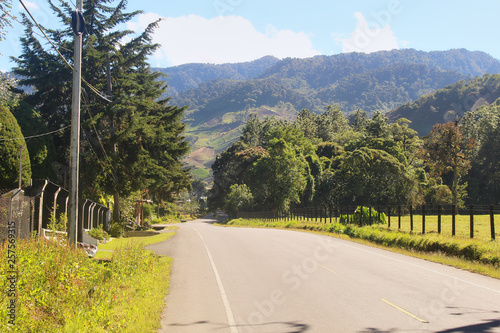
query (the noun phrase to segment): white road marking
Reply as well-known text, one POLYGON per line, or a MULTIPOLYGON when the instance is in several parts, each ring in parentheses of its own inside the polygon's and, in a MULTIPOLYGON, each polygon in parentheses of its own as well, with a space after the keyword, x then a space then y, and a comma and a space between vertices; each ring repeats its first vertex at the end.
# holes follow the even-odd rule
POLYGON ((229 302, 223 285, 219 274, 215 264, 212 256, 202 236, 197 229, 192 229, 197 232, 202 241, 205 248, 213 270, 219 289, 219 290, 223 303, 225 309, 228 322, 231 333, 238 333, 238 331, 232 310, 229 302))

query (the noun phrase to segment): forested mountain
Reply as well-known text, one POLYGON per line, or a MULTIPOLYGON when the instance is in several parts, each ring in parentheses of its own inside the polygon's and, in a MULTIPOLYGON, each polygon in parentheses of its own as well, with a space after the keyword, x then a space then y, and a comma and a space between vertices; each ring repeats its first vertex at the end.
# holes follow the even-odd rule
POLYGON ((387 115, 390 120, 394 121, 400 118, 406 118, 412 121, 412 128, 418 131, 420 135, 427 135, 435 124, 454 120, 458 117, 463 117, 467 111, 475 111, 479 106, 488 105, 496 101, 500 96, 500 75, 493 75, 487 74, 483 76, 468 80, 462 80, 453 84, 440 89, 433 93, 422 96, 414 102, 407 103, 388 113, 387 115))
POLYGON ((229 146, 240 134, 241 126, 251 113, 256 113, 261 117, 274 115, 291 119, 304 107, 315 113, 322 113, 328 105, 338 105, 346 115, 360 109, 372 114, 376 111, 387 112, 451 84, 489 73, 500 73, 500 62, 483 52, 471 52, 464 49, 434 52, 425 52, 407 49, 403 50, 384 51, 368 54, 354 53, 298 59, 287 58, 282 60, 266 57, 253 62, 239 64, 213 65, 190 64, 163 70, 168 76, 166 80, 170 86, 173 104, 190 106, 183 119, 188 125, 188 139, 192 144, 195 157, 188 162, 200 168, 208 167, 216 154, 229 146))
POLYGON ((241 63, 213 65, 214 64, 187 64, 174 67, 164 68, 153 68, 154 71, 158 71, 166 75, 164 79, 168 81, 169 85, 168 93, 176 95, 180 92, 190 89, 197 88, 199 84, 205 82, 216 79, 226 79, 241 80, 255 78, 259 76, 270 67, 280 60, 271 56, 267 56, 254 61, 241 63))

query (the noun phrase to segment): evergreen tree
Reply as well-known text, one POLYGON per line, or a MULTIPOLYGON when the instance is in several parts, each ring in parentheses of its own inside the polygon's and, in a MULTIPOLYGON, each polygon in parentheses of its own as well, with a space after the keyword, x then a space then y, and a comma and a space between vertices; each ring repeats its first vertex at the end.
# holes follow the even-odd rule
POLYGON ((318 137, 325 141, 333 141, 336 134, 341 134, 345 132, 350 129, 350 127, 347 119, 337 105, 333 106, 329 105, 331 106, 327 106, 325 112, 317 118, 318 128, 317 132, 318 137))
POLYGON ((12 17, 10 13, 12 8, 12 1, 10 0, 4 0, 0 2, 0 41, 2 41, 3 40, 6 33, 5 31, 7 27, 12 27, 11 23, 11 19, 12 17))
POLYGON ((29 156, 23 134, 13 114, 9 111, 7 107, 0 105, 0 189, 9 189, 16 188, 18 184, 19 174, 19 164, 20 149, 23 149, 22 154, 22 185, 28 185, 31 177, 31 169, 29 156))
MULTIPOLYGON (((181 121, 185 108, 169 105, 169 99, 161 98, 167 87, 158 80, 161 74, 152 72, 146 60, 160 45, 152 43, 152 34, 158 22, 151 23, 144 32, 136 36, 130 31, 117 29, 120 25, 129 21, 141 12, 125 13, 127 1, 96 0, 84 2, 83 12, 86 22, 86 32, 83 45, 82 77, 95 88, 84 85, 83 92, 82 117, 81 186, 87 194, 94 198, 110 193, 114 198, 114 219, 119 220, 120 198, 138 190, 148 188, 157 200, 169 200, 173 194, 190 185, 189 170, 184 169, 180 160, 190 149, 183 136, 185 126, 181 121), (106 100, 98 95, 95 91, 106 92, 106 100)), ((22 40, 23 54, 17 60, 16 73, 26 78, 21 84, 35 87, 35 93, 26 98, 27 102, 35 106, 47 121, 50 129, 56 129, 70 122, 72 72, 52 50, 44 48, 33 32, 33 28, 25 17, 26 31, 22 40)), ((49 30, 48 34, 66 58, 72 60, 73 38, 70 26, 72 8, 68 2, 60 1, 58 6, 48 1, 64 27, 57 30, 49 30)), ((60 163, 67 164, 69 143, 67 135, 54 139, 60 163)))

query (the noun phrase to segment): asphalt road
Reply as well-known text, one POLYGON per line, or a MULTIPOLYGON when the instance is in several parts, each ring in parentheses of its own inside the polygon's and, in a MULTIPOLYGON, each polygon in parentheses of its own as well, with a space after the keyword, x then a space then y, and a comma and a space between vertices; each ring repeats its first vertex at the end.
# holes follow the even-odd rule
POLYGON ((204 219, 182 224, 176 235, 170 240, 147 247, 160 254, 174 257, 170 289, 160 332, 405 332, 500 332, 500 281, 446 266, 326 236, 283 230, 220 227, 212 225, 213 220, 204 219))

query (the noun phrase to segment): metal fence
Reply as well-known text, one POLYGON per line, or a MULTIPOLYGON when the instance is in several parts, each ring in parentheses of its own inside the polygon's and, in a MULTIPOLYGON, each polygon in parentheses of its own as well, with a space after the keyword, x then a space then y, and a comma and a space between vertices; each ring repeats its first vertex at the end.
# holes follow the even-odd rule
POLYGON ((460 207, 454 205, 388 206, 350 206, 308 207, 296 208, 288 210, 255 211, 239 212, 236 218, 260 219, 268 221, 288 221, 295 220, 300 222, 317 223, 352 223, 360 225, 370 225, 376 223, 385 223, 389 229, 424 234, 428 233, 449 234, 453 236, 466 236, 472 238, 479 238, 495 240, 500 236, 499 229, 495 225, 500 219, 500 206, 482 205, 475 205, 460 207))
POLYGON ((6 193, 0 197, 0 242, 5 241, 8 237, 9 233, 14 234, 17 239, 29 238, 33 231, 33 207, 34 199, 25 195, 24 191, 17 189, 6 193))
MULTIPOLYGON (((31 186, 27 188, 25 192, 19 189, 12 190, 0 196, 0 241, 4 241, 7 237, 9 223, 16 226, 16 237, 27 238, 36 232, 36 235, 43 235, 45 230, 52 229, 53 220, 64 219, 63 214, 67 214, 69 194, 67 190, 60 186, 47 180, 32 180, 31 186)), ((79 213, 78 230, 89 230, 102 224, 105 229, 109 230, 110 218, 110 211, 107 207, 86 199, 80 201, 79 213)), ((78 232, 78 241, 82 241, 82 232, 78 232)))

